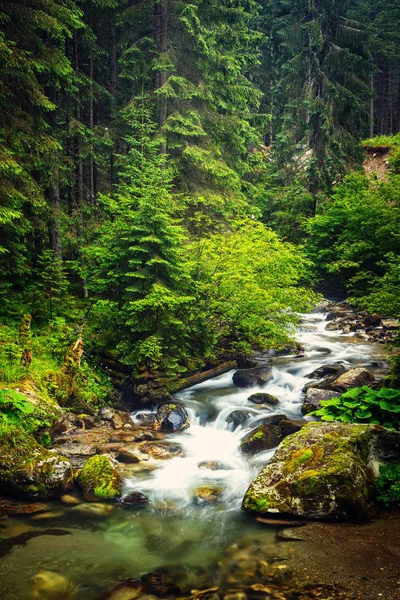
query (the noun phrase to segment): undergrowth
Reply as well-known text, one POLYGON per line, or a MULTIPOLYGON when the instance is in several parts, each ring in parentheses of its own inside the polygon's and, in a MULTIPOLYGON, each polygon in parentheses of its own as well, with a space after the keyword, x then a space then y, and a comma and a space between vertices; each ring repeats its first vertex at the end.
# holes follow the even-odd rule
POLYGON ((381 466, 379 472, 376 484, 377 494, 377 500, 387 506, 394 505, 400 505, 400 464, 388 464, 390 465, 381 466))
POLYGON ((322 408, 309 414, 319 416, 324 421, 333 421, 378 424, 388 428, 400 430, 400 390, 388 388, 383 388, 379 390, 374 390, 365 386, 350 389, 339 397, 321 401, 322 408))
POLYGON ((65 357, 68 350, 79 336, 79 330, 66 322, 64 318, 57 318, 43 328, 30 330, 21 342, 21 333, 18 324, 11 326, 0 325, 0 429, 7 424, 16 425, 27 431, 41 431, 50 426, 60 411, 57 405, 81 412, 92 412, 104 404, 111 385, 107 376, 91 367, 82 355, 81 364, 72 371, 65 368, 65 357), (30 360, 24 361, 23 356, 28 350, 30 360))

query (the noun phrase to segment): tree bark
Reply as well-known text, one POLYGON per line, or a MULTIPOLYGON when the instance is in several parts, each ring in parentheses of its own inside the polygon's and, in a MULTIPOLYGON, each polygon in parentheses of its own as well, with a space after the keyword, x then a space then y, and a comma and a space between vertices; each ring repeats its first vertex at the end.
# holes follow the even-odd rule
MULTIPOLYGON (((162 0, 162 2, 156 2, 155 7, 155 14, 156 30, 155 34, 157 47, 160 57, 167 52, 168 44, 168 0, 162 0)), ((167 99, 162 97, 159 100, 159 124, 161 128, 165 125, 167 118, 167 99)), ((167 72, 162 70, 156 71, 155 84, 156 90, 162 88, 167 81, 167 72)), ((161 147, 161 153, 165 154, 167 150, 165 142, 161 147)))
POLYGON ((173 389, 169 389, 169 391, 174 392, 180 391, 199 383, 201 383, 219 375, 226 373, 233 369, 237 369, 237 365, 236 361, 230 361, 216 367, 203 372, 197 373, 173 384, 173 389))
POLYGON ((61 211, 59 190, 58 169, 56 169, 55 173, 52 177, 52 180, 47 191, 48 198, 51 210, 50 229, 50 247, 56 254, 61 261, 62 257, 62 245, 61 222, 60 215, 61 211))

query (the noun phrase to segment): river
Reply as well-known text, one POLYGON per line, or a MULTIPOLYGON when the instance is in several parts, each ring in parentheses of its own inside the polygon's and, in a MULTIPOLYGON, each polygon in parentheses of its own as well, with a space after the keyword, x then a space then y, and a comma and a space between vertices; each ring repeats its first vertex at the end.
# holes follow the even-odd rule
POLYGON ((251 480, 272 454, 273 450, 249 457, 243 455, 239 448, 241 438, 265 416, 281 412, 292 418, 301 418, 302 389, 310 380, 305 376, 320 366, 340 361, 347 367, 364 365, 377 371, 385 355, 385 348, 376 344, 352 343, 350 337, 325 331, 326 315, 320 312, 304 316, 296 339, 305 349, 304 354, 275 358, 271 380, 261 388, 239 389, 232 382, 232 371, 177 394, 175 399, 186 406, 191 422, 190 428, 167 438, 182 445, 184 455, 169 460, 155 461, 151 468, 125 480, 123 492, 141 491, 151 502, 145 509, 130 511, 120 507, 106 508, 97 512, 87 507, 68 507, 60 502, 48 502, 47 517, 5 517, 0 522, 2 539, 0 564, 1 600, 25 600, 32 597, 32 578, 41 570, 58 572, 71 581, 73 596, 82 600, 101 600, 110 586, 120 579, 139 577, 147 572, 163 568, 180 587, 184 595, 194 588, 205 588, 213 585, 228 589, 246 582, 246 573, 252 572, 247 563, 255 553, 269 557, 270 564, 284 568, 281 546, 275 540, 276 527, 261 526, 240 510, 242 498, 251 480), (247 401, 250 395, 260 391, 272 394, 281 400, 275 410, 267 410, 247 401), (236 410, 246 410, 250 415, 244 424, 234 429, 229 417, 236 410), (196 491, 207 486, 214 490, 215 503, 204 502, 196 491), (218 469, 212 470, 206 460, 218 463, 218 469))

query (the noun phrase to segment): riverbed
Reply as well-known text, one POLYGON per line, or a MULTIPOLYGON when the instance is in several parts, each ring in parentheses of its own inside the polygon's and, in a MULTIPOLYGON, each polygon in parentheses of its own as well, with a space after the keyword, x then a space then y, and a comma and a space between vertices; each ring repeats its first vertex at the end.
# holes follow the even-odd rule
MULTIPOLYGON (((290 418, 300 418, 304 384, 311 382, 306 376, 321 365, 341 362, 347 367, 365 365, 379 377, 386 367, 386 347, 377 344, 353 342, 352 336, 325 331, 326 316, 323 312, 304 316, 296 339, 305 350, 299 355, 274 358, 272 377, 265 386, 243 389, 237 388, 232 381, 234 370, 177 394, 175 399, 186 406, 191 424, 188 430, 167 437, 182 446, 183 455, 164 461, 154 461, 149 469, 127 478, 124 483, 124 495, 136 490, 146 495, 151 503, 142 510, 130 510, 117 506, 94 509, 87 505, 67 506, 60 501, 46 502, 49 510, 32 516, 8 516, 1 519, 0 574, 2 600, 25 600, 32 597, 32 579, 39 571, 55 571, 70 581, 69 596, 85 600, 101 600, 116 581, 127 578, 138 578, 146 573, 161 570, 169 575, 180 589, 182 596, 189 597, 193 589, 219 588, 227 597, 254 584, 275 586, 270 598, 278 598, 286 585, 284 575, 290 554, 288 546, 276 541, 276 527, 262 525, 241 511, 241 500, 251 480, 272 455, 274 450, 249 457, 242 454, 239 447, 241 438, 265 416, 284 413, 290 418), (248 401, 249 395, 264 391, 277 397, 280 403, 274 408, 260 407, 248 401), (237 427, 231 416, 236 411, 246 411, 247 418, 237 427), (211 488, 212 502, 206 499, 199 489, 211 488)), ((132 415, 139 423, 145 410, 132 415)))

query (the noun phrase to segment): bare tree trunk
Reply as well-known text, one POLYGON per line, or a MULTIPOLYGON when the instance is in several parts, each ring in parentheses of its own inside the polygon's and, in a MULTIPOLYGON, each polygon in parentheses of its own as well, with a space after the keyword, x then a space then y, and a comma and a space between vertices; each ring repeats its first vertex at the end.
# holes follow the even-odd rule
MULTIPOLYGON (((83 204, 84 199, 83 182, 83 166, 81 137, 79 133, 75 137, 75 144, 77 160, 77 184, 76 188, 77 192, 77 204, 80 208, 83 204)), ((75 71, 78 75, 79 71, 79 50, 78 37, 79 33, 77 31, 75 34, 74 46, 75 50, 75 71)), ((78 90, 76 97, 76 118, 79 123, 81 120, 81 116, 80 97, 78 90)))
POLYGON ((374 77, 373 72, 371 72, 370 81, 370 92, 371 96, 370 99, 370 138, 372 138, 374 134, 374 77))
POLYGON ((58 168, 56 168, 47 192, 49 202, 51 211, 50 228, 50 244, 51 248, 56 254, 61 261, 62 258, 62 245, 61 222, 61 212, 59 188, 58 173, 58 168))
MULTIPOLYGON (((158 51, 161 56, 167 52, 168 42, 168 0, 162 0, 162 2, 156 2, 155 7, 156 33, 156 42, 158 51)), ((167 118, 167 99, 162 97, 159 100, 159 123, 161 128, 165 125, 167 118)), ((163 87, 167 81, 167 71, 157 71, 155 85, 156 89, 159 89, 163 87)), ((162 154, 165 154, 167 150, 165 142, 160 149, 162 154)))
POLYGON ((116 31, 115 14, 112 17, 113 20, 110 27, 111 44, 110 63, 110 88, 111 94, 115 97, 117 93, 118 72, 117 57, 117 50, 116 31))
POLYGON ((93 144, 94 118, 94 103, 93 96, 94 92, 93 79, 93 53, 91 49, 90 54, 89 74, 90 78, 90 89, 89 112, 89 127, 92 133, 92 139, 90 155, 89 169, 89 173, 90 201, 93 202, 95 195, 95 184, 94 167, 93 144))

